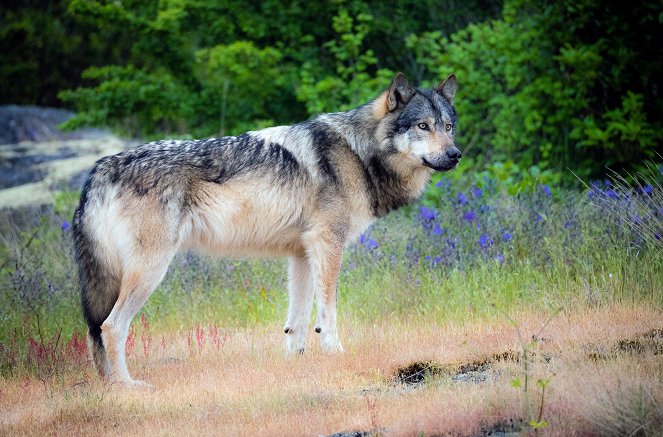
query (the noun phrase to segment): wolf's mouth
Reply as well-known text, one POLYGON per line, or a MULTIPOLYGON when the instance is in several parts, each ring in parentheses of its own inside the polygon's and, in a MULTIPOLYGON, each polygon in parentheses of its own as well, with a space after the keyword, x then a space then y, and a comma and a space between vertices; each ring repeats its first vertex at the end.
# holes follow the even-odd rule
POLYGON ((422 157, 422 161, 423 165, 428 167, 436 171, 448 171, 456 167, 459 162, 459 159, 446 160, 439 164, 434 164, 429 161, 424 157, 422 157))

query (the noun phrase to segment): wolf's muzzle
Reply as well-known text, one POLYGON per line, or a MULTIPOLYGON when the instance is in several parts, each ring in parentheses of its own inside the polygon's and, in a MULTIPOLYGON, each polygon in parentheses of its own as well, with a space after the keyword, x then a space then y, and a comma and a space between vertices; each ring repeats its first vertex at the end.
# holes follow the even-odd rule
POLYGON ((443 153, 436 154, 428 157, 422 157, 422 164, 437 171, 447 171, 456 167, 462 155, 460 151, 454 146, 452 146, 443 153))

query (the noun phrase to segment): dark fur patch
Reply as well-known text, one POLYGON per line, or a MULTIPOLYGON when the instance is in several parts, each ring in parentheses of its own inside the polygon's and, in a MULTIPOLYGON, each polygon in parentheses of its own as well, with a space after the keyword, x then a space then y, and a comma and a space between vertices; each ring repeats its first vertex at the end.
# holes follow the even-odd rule
POLYGON ((79 201, 79 205, 75 213, 74 218, 74 223, 77 216, 82 217, 85 207, 88 202, 88 198, 91 188, 92 182, 94 179, 97 169, 98 164, 102 160, 99 160, 91 170, 85 183, 83 187, 79 201))
POLYGON ((243 134, 237 137, 228 137, 215 141, 207 142, 200 144, 200 154, 211 157, 211 163, 209 159, 204 159, 204 165, 198 167, 204 175, 202 180, 208 180, 217 183, 224 183, 236 176, 247 172, 271 169, 277 169, 277 178, 285 184, 295 179, 301 167, 293 154, 278 143, 266 143, 263 139, 247 134, 243 134), (205 177, 210 170, 216 171, 216 175, 212 178, 205 177))
POLYGON ((325 124, 317 121, 311 121, 307 126, 311 133, 312 139, 312 145, 315 151, 317 158, 317 164, 322 174, 335 184, 339 182, 338 177, 330 160, 330 156, 333 148, 336 147, 347 146, 347 143, 336 133, 325 124))
POLYGON ((202 140, 172 141, 159 141, 147 144, 98 161, 96 168, 97 175, 91 175, 84 189, 84 194, 89 190, 91 181, 98 178, 100 186, 109 181, 111 185, 118 184, 139 196, 154 194, 164 203, 172 199, 164 193, 175 191, 184 193, 184 197, 179 199, 183 207, 189 207, 195 203, 194 194, 189 191, 189 182, 199 180, 221 184, 241 174, 256 171, 263 171, 267 174, 275 174, 279 182, 287 184, 297 181, 300 173, 300 164, 292 153, 276 142, 267 144, 260 138, 247 133, 234 137, 227 137, 202 140))
POLYGON ((371 209, 374 216, 381 217, 385 215, 391 211, 407 204, 413 200, 412 196, 400 176, 393 171, 385 160, 383 156, 376 155, 371 157, 368 163, 363 166, 367 190, 371 201, 371 209))

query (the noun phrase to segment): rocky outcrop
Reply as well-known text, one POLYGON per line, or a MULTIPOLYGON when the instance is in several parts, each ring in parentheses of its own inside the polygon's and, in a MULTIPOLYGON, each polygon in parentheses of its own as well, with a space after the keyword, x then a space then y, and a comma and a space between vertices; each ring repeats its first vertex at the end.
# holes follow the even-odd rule
POLYGON ((15 106, 0 106, 0 208, 16 207, 51 203, 55 192, 63 189, 79 191, 95 161, 104 156, 117 153, 136 142, 124 141, 106 131, 98 129, 85 129, 68 132, 61 131, 57 126, 72 116, 71 112, 59 109, 15 106))

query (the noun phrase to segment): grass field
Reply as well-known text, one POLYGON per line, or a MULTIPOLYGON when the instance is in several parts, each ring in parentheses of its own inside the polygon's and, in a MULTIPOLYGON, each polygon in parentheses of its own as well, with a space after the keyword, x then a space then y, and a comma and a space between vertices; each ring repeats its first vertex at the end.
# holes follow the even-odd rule
POLYGON ((127 346, 131 374, 154 385, 150 390, 132 390, 100 381, 88 364, 75 270, 72 260, 70 218, 78 193, 63 193, 52 208, 3 211, 0 218, 2 232, 0 318, 0 434, 118 434, 327 435, 339 432, 393 435, 487 435, 492 432, 526 432, 550 435, 662 435, 663 429, 663 286, 661 186, 655 173, 650 185, 629 187, 600 182, 583 191, 552 191, 546 186, 536 186, 512 196, 488 179, 453 187, 443 180, 432 184, 422 203, 381 220, 346 250, 339 291, 339 330, 346 353, 335 355, 321 354, 312 329, 308 349, 303 356, 285 357, 282 328, 287 306, 285 262, 278 260, 219 260, 186 253, 176 257, 166 277, 135 321, 127 346))
MULTIPOLYGON (((312 337, 307 355, 287 358, 283 355, 281 326, 273 324, 252 328, 224 330, 219 342, 206 326, 202 335, 187 331, 152 338, 152 345, 145 350, 139 339, 128 361, 137 377, 152 382, 154 389, 137 391, 102 383, 84 361, 56 375, 4 379, 0 385, 1 432, 19 435, 63 434, 170 435, 327 435, 341 431, 362 431, 393 435, 475 435, 491 429, 526 429, 528 408, 522 388, 513 387, 513 381, 524 380, 523 355, 514 327, 504 319, 490 318, 465 322, 429 323, 423 320, 383 320, 372 323, 344 323, 341 329, 347 352, 331 356, 320 353, 312 337)), ((548 380, 541 419, 548 422, 545 435, 626 435, 641 426, 640 435, 660 435, 663 423, 663 332, 660 328, 663 312, 645 307, 622 305, 562 311, 540 332, 546 314, 527 311, 512 315, 525 335, 539 334, 529 350, 530 403, 538 420, 542 391, 535 381, 548 380)))

